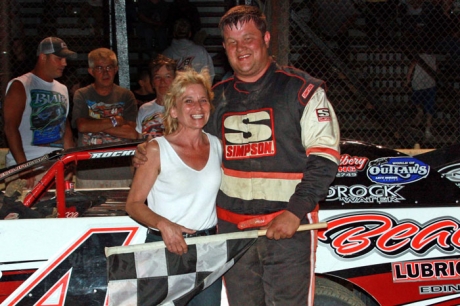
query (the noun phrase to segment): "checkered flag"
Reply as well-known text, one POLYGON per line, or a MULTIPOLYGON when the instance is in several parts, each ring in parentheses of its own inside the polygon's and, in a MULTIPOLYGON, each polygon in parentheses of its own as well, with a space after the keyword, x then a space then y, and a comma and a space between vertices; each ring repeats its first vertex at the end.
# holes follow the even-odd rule
POLYGON ((197 294, 209 286, 231 268, 234 264, 255 241, 258 236, 258 231, 249 231, 198 237, 184 239, 188 245, 188 252, 182 256, 169 252, 162 241, 122 247, 114 247, 106 248, 108 280, 109 305, 140 305, 144 306, 151 305, 185 305, 197 294))

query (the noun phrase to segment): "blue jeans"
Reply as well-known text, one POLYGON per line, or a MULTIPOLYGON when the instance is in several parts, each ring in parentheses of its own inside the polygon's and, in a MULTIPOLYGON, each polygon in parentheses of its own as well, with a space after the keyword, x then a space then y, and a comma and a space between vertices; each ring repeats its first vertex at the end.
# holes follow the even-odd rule
MULTIPOLYGON (((191 306, 219 306, 221 303, 222 279, 220 278, 210 286, 198 294, 190 300, 190 302, 186 305, 191 306)), ((160 236, 153 235, 148 233, 145 242, 153 242, 164 241, 160 236)))

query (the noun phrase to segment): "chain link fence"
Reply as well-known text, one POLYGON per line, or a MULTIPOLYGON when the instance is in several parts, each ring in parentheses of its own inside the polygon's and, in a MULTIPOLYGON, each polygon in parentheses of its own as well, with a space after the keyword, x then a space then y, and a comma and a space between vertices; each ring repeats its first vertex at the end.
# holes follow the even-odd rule
MULTIPOLYGON (((460 0, 388 0, 384 1, 320 0, 297 0, 274 2, 276 6, 270 1, 223 1, 230 5, 248 3, 258 5, 264 9, 270 22, 278 26, 272 30, 272 43, 277 45, 279 62, 297 67, 326 82, 328 89, 328 96, 334 105, 341 125, 341 137, 370 142, 394 148, 412 148, 419 145, 423 148, 438 148, 460 141, 460 109, 459 102, 460 80, 459 70, 460 42, 460 0)), ((87 72, 87 52, 102 46, 111 48, 118 25, 113 6, 113 2, 123 2, 126 11, 127 39, 125 43, 128 49, 130 84, 135 87, 137 72, 147 65, 148 58, 143 54, 138 30, 136 26, 136 0, 105 0, 101 1, 81 0, 6 0, 0 2, 0 43, 1 103, 8 80, 31 70, 35 64, 37 44, 45 37, 52 35, 62 38, 71 49, 80 53, 77 60, 69 62, 63 77, 58 80, 67 85, 71 96, 75 89, 88 84, 92 81, 87 72)), ((191 0, 208 9, 217 1, 191 0)), ((202 18, 202 23, 217 27, 217 23, 207 21, 202 18)), ((3 135, 0 136, 0 147, 6 147, 3 135)), ((215 41, 219 38, 209 35, 207 41, 215 41)))
POLYGON ((290 64, 326 81, 328 88, 328 96, 335 106, 341 126, 342 137, 370 142, 394 148, 438 148, 460 141, 460 109, 459 105, 460 77, 459 73, 460 39, 460 1, 422 0, 353 1, 349 0, 307 0, 291 2, 290 8, 290 64))

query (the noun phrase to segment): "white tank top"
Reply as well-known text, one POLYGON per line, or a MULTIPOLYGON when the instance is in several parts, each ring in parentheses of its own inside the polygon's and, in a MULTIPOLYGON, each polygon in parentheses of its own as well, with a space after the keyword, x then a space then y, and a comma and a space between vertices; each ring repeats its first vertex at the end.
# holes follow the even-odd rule
POLYGON ((148 195, 147 199, 149 208, 156 213, 178 224, 194 230, 203 230, 215 226, 217 222, 216 209, 216 197, 220 186, 222 173, 221 172, 222 149, 221 144, 217 137, 205 133, 209 139, 210 145, 209 157, 206 165, 202 170, 198 171, 191 168, 184 163, 167 140, 163 137, 158 137, 153 140, 158 142, 160 150, 160 158, 161 170, 154 185, 148 195))
MULTIPOLYGON (((52 82, 47 82, 29 72, 10 81, 7 87, 7 93, 13 81, 19 81, 23 84, 26 95, 26 102, 19 130, 22 140, 22 144, 27 160, 34 159, 51 152, 63 148, 63 140, 65 129, 66 118, 69 111, 69 99, 67 87, 55 80, 52 82)), ((17 164, 10 151, 6 158, 6 165, 11 166, 17 164)))

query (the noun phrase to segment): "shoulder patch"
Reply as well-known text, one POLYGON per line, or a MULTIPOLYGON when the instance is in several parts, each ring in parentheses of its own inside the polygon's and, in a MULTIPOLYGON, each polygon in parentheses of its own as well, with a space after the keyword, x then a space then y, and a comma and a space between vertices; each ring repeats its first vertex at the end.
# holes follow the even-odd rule
POLYGON ((311 91, 316 87, 312 84, 308 84, 308 85, 305 89, 301 94, 301 96, 303 99, 307 99, 308 96, 309 98, 311 91))
POLYGON ((317 111, 316 112, 317 118, 319 122, 326 122, 331 121, 330 111, 329 108, 319 108, 315 110, 317 111))

